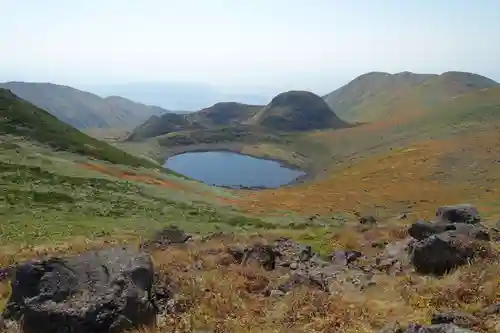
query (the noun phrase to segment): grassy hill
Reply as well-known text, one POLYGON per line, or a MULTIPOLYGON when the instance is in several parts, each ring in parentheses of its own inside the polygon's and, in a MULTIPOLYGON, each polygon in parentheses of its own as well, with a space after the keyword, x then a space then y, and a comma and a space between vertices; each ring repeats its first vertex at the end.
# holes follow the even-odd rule
POLYGON ((476 74, 461 72, 447 72, 440 75, 430 74, 417 74, 406 72, 395 74, 373 72, 358 77, 342 87, 323 97, 327 103, 337 114, 341 118, 347 121, 357 121, 362 122, 375 121, 394 116, 402 116, 406 113, 426 109, 442 101, 470 91, 494 87, 499 84, 488 78, 476 74))
POLYGON ((152 138, 173 132, 195 129, 200 129, 205 128, 200 124, 188 120, 186 116, 173 113, 167 113, 160 116, 152 116, 144 123, 134 129, 126 139, 128 141, 137 141, 152 138))
POLYGON ((54 116, 45 111, 18 97, 8 90, 0 89, 0 134, 21 137, 28 139, 28 140, 46 145, 53 149, 91 157, 108 162, 133 166, 157 167, 157 165, 149 161, 133 156, 106 143, 90 137, 84 134, 59 120, 54 116))
POLYGON ((103 98, 96 95, 69 87, 47 83, 9 82, 0 84, 0 88, 8 89, 18 96, 49 112, 64 122, 78 129, 97 128, 119 128, 134 127, 147 119, 152 115, 161 114, 169 111, 159 108, 133 102, 127 99, 115 96, 103 98))
POLYGON ((193 121, 198 122, 207 126, 220 126, 235 125, 244 123, 252 117, 264 107, 259 105, 250 105, 233 102, 220 102, 194 113, 189 114, 187 118, 193 121))
POLYGON ((494 217, 500 217, 500 210, 497 205, 499 192, 493 189, 500 185, 500 171, 494 166, 500 153, 498 142, 500 126, 500 86, 487 89, 475 90, 444 101, 431 107, 427 112, 404 118, 395 118, 335 131, 327 130, 303 135, 296 139, 294 147, 325 170, 323 176, 312 182, 296 187, 253 193, 247 207, 253 211, 272 210, 294 212, 301 214, 323 214, 332 211, 384 212, 413 211, 432 217, 433 207, 436 203, 459 201, 472 201, 484 206, 485 210, 494 217))
POLYGON ((250 123, 271 129, 283 131, 303 131, 330 128, 341 128, 346 127, 349 125, 338 118, 334 112, 320 97, 312 93, 304 91, 289 91, 278 95, 264 108, 255 115, 250 121, 250 123))
MULTIPOLYGON (((433 77, 428 86, 417 83, 411 96, 427 110, 402 117, 389 116, 381 121, 346 128, 281 133, 263 126, 233 125, 168 133, 155 137, 155 141, 166 140, 166 146, 179 144, 176 140, 196 139, 195 145, 203 142, 214 143, 239 137, 256 149, 263 143, 298 154, 323 171, 323 175, 298 186, 262 191, 228 191, 210 187, 151 169, 134 169, 136 159, 75 130, 44 111, 3 89, 0 93, 0 268, 27 259, 53 254, 62 255, 119 244, 138 244, 155 231, 173 223, 196 236, 187 244, 152 251, 156 272, 173 286, 176 313, 164 313, 155 332, 204 330, 226 332, 320 332, 329 331, 375 333, 393 322, 427 324, 436 312, 466 313, 473 318, 469 327, 476 332, 498 332, 499 314, 483 311, 498 303, 498 242, 491 240, 491 258, 475 260, 439 278, 418 274, 402 259, 384 256, 393 252, 404 253, 409 224, 420 218, 433 219, 438 205, 468 202, 478 205, 483 225, 492 226, 500 217, 500 171, 498 167, 500 122, 500 87, 474 89, 443 99, 430 95, 461 91, 462 83, 450 90, 450 79, 433 77), (280 238, 285 259, 297 248, 300 253, 293 261, 295 268, 278 265, 272 270, 263 269, 258 261, 242 266, 231 254, 260 243, 272 243, 280 238), (327 258, 334 251, 360 251, 364 256, 353 263, 325 271, 315 266, 323 258, 326 266, 335 258, 327 258), (306 245, 319 255, 311 259, 313 269, 304 269, 304 251, 287 239, 306 245), (289 276, 306 276, 295 281, 291 292, 275 291, 289 276), (378 222, 372 226, 358 224, 358 215, 374 215, 378 222), (420 100, 424 92, 430 100, 420 100)), ((8 281, 0 283, 0 308, 10 294, 8 281)), ((288 111, 277 108, 279 116, 288 111)), ((492 239, 498 235, 490 229, 492 239)))
POLYGON ((163 170, 158 164, 129 154, 113 146, 90 137, 69 126, 47 112, 16 96, 8 90, 0 89, 0 220, 2 251, 6 257, 12 247, 17 251, 24 246, 24 241, 29 244, 60 241, 73 237, 87 237, 94 239, 112 236, 115 240, 121 237, 136 237, 152 231, 166 224, 179 224, 193 231, 228 229, 267 225, 258 218, 249 218, 230 209, 231 195, 219 189, 214 189, 163 170))

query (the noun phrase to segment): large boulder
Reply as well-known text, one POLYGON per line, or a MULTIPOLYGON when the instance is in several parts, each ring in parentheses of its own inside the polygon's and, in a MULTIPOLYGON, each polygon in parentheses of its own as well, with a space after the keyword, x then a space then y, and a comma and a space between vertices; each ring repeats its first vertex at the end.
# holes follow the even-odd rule
POLYGON ((359 223, 365 225, 373 225, 377 223, 377 221, 375 217, 370 215, 366 215, 368 216, 363 216, 359 219, 359 223))
POLYGON ((443 222, 462 223, 468 223, 472 224, 479 223, 481 219, 479 214, 477 208, 469 204, 459 204, 455 205, 442 206, 437 209, 436 215, 439 221, 443 222))
POLYGON ((457 326, 453 324, 443 324, 429 325, 411 324, 406 327, 403 327, 397 324, 392 324, 379 331, 379 333, 476 333, 473 331, 457 326))
POLYGON ((412 244, 410 256, 410 260, 417 272, 424 274, 442 275, 459 266, 466 264, 475 257, 485 253, 487 244, 455 230, 451 230, 439 234, 433 235, 427 238, 412 244))
POLYGON ((439 313, 434 313, 431 318, 431 324, 454 324, 466 328, 472 328, 476 327, 480 325, 480 320, 471 314, 458 312, 443 312, 439 313))
POLYGON ((54 257, 45 260, 23 263, 16 267, 12 284, 12 293, 3 314, 6 319, 19 321, 25 333, 59 333, 118 332, 135 327, 154 323, 157 310, 152 292, 154 275, 153 264, 149 255, 127 247, 117 247, 87 252, 76 256, 63 258, 54 257))
POLYGON ((435 223, 424 221, 418 221, 413 223, 408 230, 408 234, 412 237, 418 240, 423 240, 433 235, 441 233, 447 231, 454 230, 458 233, 464 234, 476 239, 483 240, 490 240, 490 236, 488 230, 480 224, 452 223, 448 222, 441 222, 435 223))
POLYGON ((412 237, 418 240, 422 240, 427 238, 433 235, 446 231, 448 224, 440 223, 434 223, 426 221, 419 220, 411 225, 408 230, 408 234, 412 237))
POLYGON ((186 242, 193 237, 188 235, 182 230, 175 226, 169 226, 155 233, 152 239, 145 242, 141 244, 141 248, 163 248, 173 244, 181 244, 186 242))

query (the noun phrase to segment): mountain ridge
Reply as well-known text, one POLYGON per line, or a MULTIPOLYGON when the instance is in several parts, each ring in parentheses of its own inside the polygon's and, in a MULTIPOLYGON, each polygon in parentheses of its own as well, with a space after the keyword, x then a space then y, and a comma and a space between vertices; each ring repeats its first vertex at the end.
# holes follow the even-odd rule
POLYGON ((137 167, 141 166, 148 167, 157 167, 157 165, 149 161, 129 154, 121 150, 106 143, 90 137, 67 124, 61 121, 56 117, 48 112, 20 98, 9 90, 0 88, 0 135, 11 135, 27 139, 49 147, 55 150, 65 151, 76 154, 90 157, 113 163, 129 165, 137 167))
POLYGON ((124 128, 133 127, 144 121, 151 115, 164 113, 169 111, 154 106, 150 106, 135 102, 119 96, 111 96, 104 98, 92 93, 74 88, 66 85, 60 85, 52 83, 11 81, 12 82, 1 83, 0 88, 8 89, 21 98, 32 103, 38 107, 47 111, 66 123, 78 129, 97 128, 115 128, 120 127, 124 128))
POLYGON ((494 87, 500 83, 481 75, 472 73, 456 71, 449 71, 439 74, 419 74, 406 71, 393 74, 382 72, 371 72, 358 76, 343 86, 323 96, 328 105, 335 110, 339 117, 348 121, 375 121, 394 114, 402 109, 415 108, 424 108, 433 103, 473 90, 494 87))

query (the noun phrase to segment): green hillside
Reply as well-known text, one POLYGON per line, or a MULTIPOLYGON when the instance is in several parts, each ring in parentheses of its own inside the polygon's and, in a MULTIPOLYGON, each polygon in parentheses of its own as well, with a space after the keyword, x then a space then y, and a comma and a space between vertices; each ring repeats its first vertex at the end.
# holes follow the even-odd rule
POLYGON ((282 131, 302 131, 331 128, 331 129, 347 127, 349 125, 338 118, 332 109, 318 96, 310 92, 304 91, 289 91, 278 95, 264 108, 255 115, 249 122, 255 125, 259 125, 270 129, 282 131))
POLYGON ((240 124, 244 123, 252 117, 264 107, 260 105, 250 105, 233 102, 220 102, 194 113, 189 114, 187 118, 200 123, 206 126, 223 126, 240 124))
POLYGON ((173 132, 188 130, 199 129, 205 128, 200 124, 188 120, 186 116, 173 113, 167 113, 160 116, 152 116, 144 123, 135 128, 127 138, 126 141, 137 141, 152 138, 173 132))
POLYGON ((369 122, 379 120, 393 116, 403 116, 409 112, 417 111, 431 107, 435 104, 445 100, 470 91, 494 87, 499 84, 488 78, 476 74, 461 72, 447 72, 440 75, 430 74, 417 74, 406 72, 395 74, 375 72, 357 77, 348 84, 323 97, 329 106, 337 113, 339 117, 347 121, 369 122))
POLYGON ((86 135, 59 120, 54 116, 45 111, 18 97, 8 90, 0 89, 0 135, 11 135, 25 138, 48 146, 56 150, 60 150, 91 157, 108 162, 133 166, 157 167, 157 165, 149 161, 133 156, 118 149, 104 142, 97 140, 86 135))
POLYGON ((64 122, 78 129, 99 128, 130 128, 136 126, 153 115, 165 113, 169 111, 159 108, 137 103, 121 97, 114 96, 102 98, 94 94, 69 87, 48 83, 9 82, 0 84, 0 88, 8 89, 21 98, 49 112, 64 122))

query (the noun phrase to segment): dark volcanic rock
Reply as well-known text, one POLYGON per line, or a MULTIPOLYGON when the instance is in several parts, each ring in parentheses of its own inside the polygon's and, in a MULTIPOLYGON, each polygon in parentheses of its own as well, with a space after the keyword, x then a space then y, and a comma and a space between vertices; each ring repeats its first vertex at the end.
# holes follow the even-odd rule
POLYGON ((436 215, 441 222, 463 223, 467 223, 474 224, 480 222, 480 216, 478 212, 477 208, 469 204, 457 204, 459 205, 442 206, 437 209, 436 215))
POLYGON ((439 224, 426 221, 418 221, 413 223, 408 230, 408 234, 412 237, 418 240, 422 240, 427 238, 435 234, 443 232, 447 230, 446 228, 447 224, 439 224))
POLYGON ((473 238, 481 240, 490 240, 490 236, 488 230, 484 227, 479 224, 454 223, 444 222, 433 223, 425 221, 417 221, 411 225, 408 231, 409 235, 418 240, 422 240, 435 234, 453 230, 461 234, 467 235, 473 238))
POLYGON ((172 244, 181 244, 186 242, 192 237, 185 234, 183 230, 180 229, 175 226, 171 226, 157 232, 152 239, 144 243, 141 247, 165 247, 172 244))
POLYGON ((246 252, 245 249, 242 249, 234 247, 231 247, 226 249, 227 253, 229 253, 237 263, 242 263, 244 257, 246 252))
POLYGON ((279 260, 280 258, 280 262, 285 262, 289 263, 294 262, 306 262, 310 260, 313 256, 313 252, 311 246, 307 245, 298 244, 290 239, 285 238, 281 238, 276 240, 275 247, 276 251, 280 253, 279 260))
POLYGON ((424 325, 416 324, 411 324, 407 327, 403 327, 398 324, 392 324, 379 331, 379 333, 474 333, 476 332, 451 324, 424 325))
POLYGON ((492 305, 487 307, 487 308, 479 312, 483 313, 487 315, 500 314, 500 303, 497 303, 492 305))
POLYGON ((278 289, 279 290, 286 293, 295 287, 300 285, 304 285, 324 291, 328 291, 329 284, 336 278, 339 272, 338 269, 332 266, 326 266, 328 267, 317 268, 310 270, 302 270, 298 271, 292 275, 290 277, 287 281, 279 286, 278 289))
POLYGON ((276 257, 281 254, 272 246, 268 245, 257 244, 252 247, 246 248, 244 252, 244 255, 242 260, 242 264, 245 265, 254 262, 258 263, 267 270, 274 270, 276 266, 276 257))
POLYGON ((375 263, 375 268, 381 271, 385 271, 387 273, 394 273, 398 274, 404 271, 404 269, 410 265, 409 262, 408 256, 411 251, 412 245, 415 241, 412 237, 407 237, 406 239, 400 240, 387 244, 383 252, 376 257, 375 263))
POLYGON ((364 224, 371 225, 376 224, 377 221, 376 218, 370 215, 368 216, 364 216, 359 219, 360 224, 364 224))
POLYGON ((346 250, 348 251, 340 250, 334 250, 330 257, 332 262, 333 263, 339 265, 348 265, 364 255, 360 252, 358 251, 354 251, 346 250))
POLYGON ((427 274, 442 275, 459 266, 466 264, 478 254, 482 253, 485 248, 485 244, 468 236, 453 230, 434 235, 413 244, 410 255, 410 259, 417 272, 427 274))
POLYGON ((156 308, 152 293, 154 273, 152 260, 149 255, 130 248, 117 247, 96 251, 90 251, 73 257, 63 258, 51 258, 47 260, 28 262, 17 266, 12 284, 12 292, 4 313, 4 318, 20 321, 25 333, 52 333, 65 332, 84 333, 117 332, 137 326, 151 324, 155 322, 156 308))
POLYGON ((466 313, 451 312, 447 313, 439 313, 433 314, 431 320, 431 324, 447 324, 449 323, 457 325, 461 327, 471 328, 479 324, 479 320, 475 317, 466 313))

